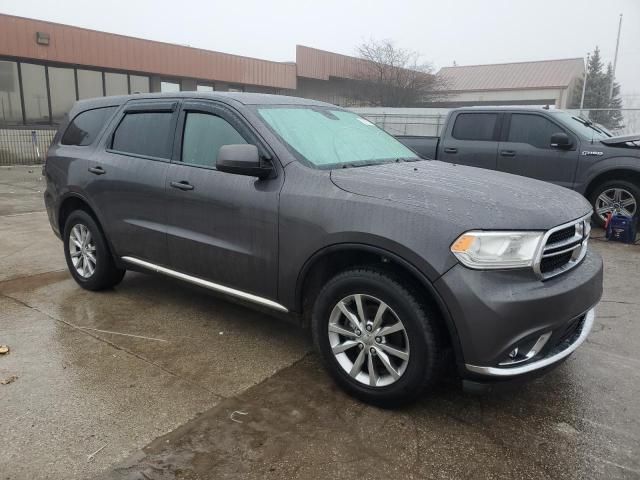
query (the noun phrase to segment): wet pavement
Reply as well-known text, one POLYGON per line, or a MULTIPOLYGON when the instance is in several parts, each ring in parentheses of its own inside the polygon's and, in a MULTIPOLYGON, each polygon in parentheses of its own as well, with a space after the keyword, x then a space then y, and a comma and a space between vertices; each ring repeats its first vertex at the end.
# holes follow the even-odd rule
POLYGON ((78 288, 66 271, 60 243, 51 232, 41 202, 39 169, 0 170, 0 341, 12 350, 0 358, 0 381, 17 376, 12 383, 0 384, 0 480, 52 478, 63 479, 388 478, 556 478, 640 479, 640 325, 638 321, 640 248, 594 240, 591 245, 605 257, 605 291, 593 332, 585 344, 565 363, 545 377, 513 390, 480 396, 463 393, 455 382, 446 383, 411 407, 393 411, 381 410, 355 401, 337 389, 319 365, 305 333, 287 323, 165 278, 128 273, 123 283, 111 292, 91 293, 78 288))

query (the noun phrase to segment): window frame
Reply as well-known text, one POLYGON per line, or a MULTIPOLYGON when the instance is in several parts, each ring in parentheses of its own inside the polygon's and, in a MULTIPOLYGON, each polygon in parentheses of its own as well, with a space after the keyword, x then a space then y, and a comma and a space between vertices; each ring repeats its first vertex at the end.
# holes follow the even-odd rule
POLYGON ((156 100, 133 100, 126 103, 124 107, 116 116, 117 120, 114 124, 109 133, 105 145, 105 150, 107 153, 167 163, 172 163, 175 147, 175 134, 179 109, 181 102, 177 99, 164 99, 156 100), (171 137, 171 144, 169 147, 169 157, 165 158, 117 150, 113 148, 113 142, 115 134, 127 114, 135 114, 137 113, 172 113, 169 136, 171 137))
POLYGON ((518 115, 535 116, 543 118, 556 126, 560 130, 556 133, 566 133, 573 142, 572 148, 568 149, 564 149, 561 151, 573 151, 577 149, 577 141, 574 133, 570 131, 552 118, 541 113, 526 111, 515 111, 513 112, 508 112, 504 121, 504 126, 500 141, 504 143, 514 143, 526 145, 539 150, 547 150, 556 151, 559 149, 553 148, 549 145, 548 147, 539 147, 527 142, 520 142, 510 141, 509 137, 511 130, 512 115, 518 115))
POLYGON ((171 162, 177 165, 182 165, 186 167, 196 168, 228 174, 225 172, 221 172, 214 166, 213 167, 182 162, 182 155, 184 136, 184 131, 186 127, 186 120, 188 113, 199 113, 208 114, 220 117, 232 126, 241 136, 247 143, 255 145, 258 149, 261 160, 269 162, 274 166, 279 162, 274 160, 276 157, 273 152, 246 119, 233 108, 220 102, 204 99, 190 99, 182 102, 178 118, 175 138, 173 144, 173 153, 171 162))
POLYGON ((503 113, 498 111, 480 111, 476 112, 470 111, 464 111, 457 113, 451 125, 449 134, 451 138, 457 141, 472 142, 498 142, 500 138, 500 134, 502 129, 503 113), (459 138, 454 135, 455 128, 459 118, 464 115, 496 115, 496 120, 492 134, 491 139, 471 139, 459 138))

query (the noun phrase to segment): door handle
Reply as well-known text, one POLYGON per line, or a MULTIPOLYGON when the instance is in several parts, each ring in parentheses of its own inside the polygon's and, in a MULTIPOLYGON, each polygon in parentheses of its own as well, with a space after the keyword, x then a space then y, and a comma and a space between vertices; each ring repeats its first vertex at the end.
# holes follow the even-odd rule
POLYGON ((102 175, 106 173, 106 171, 100 166, 95 166, 97 167, 92 167, 88 168, 88 171, 94 174, 98 175, 102 175))
POLYGON ((501 150, 500 153, 501 156, 508 157, 513 157, 516 155, 516 151, 512 150, 501 150))
POLYGON ((171 187, 177 188, 184 191, 189 190, 193 190, 194 188, 195 187, 186 181, 175 182, 173 181, 169 183, 171 187))
POLYGON ((444 152, 447 153, 454 154, 458 152, 457 148, 449 147, 448 147, 444 149, 444 152))

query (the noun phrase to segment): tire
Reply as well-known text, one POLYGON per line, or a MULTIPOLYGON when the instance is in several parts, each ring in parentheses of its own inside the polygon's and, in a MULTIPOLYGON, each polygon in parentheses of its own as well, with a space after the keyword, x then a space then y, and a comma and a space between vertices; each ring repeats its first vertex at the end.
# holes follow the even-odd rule
POLYGON ((589 197, 590 202, 594 211, 592 218, 592 223, 600 227, 604 226, 605 220, 598 211, 601 208, 605 208, 605 199, 609 200, 609 207, 604 213, 616 211, 625 214, 632 214, 629 216, 637 216, 640 211, 640 187, 636 184, 627 180, 609 180, 598 185, 593 189, 589 197), (620 192, 618 197, 616 202, 616 192, 620 192), (628 204, 633 201, 633 204, 628 204))
POLYGON ((314 344, 325 367, 338 385, 350 394, 365 402, 386 408, 395 407, 412 402, 438 381, 442 372, 443 344, 436 312, 423 303, 392 274, 368 268, 361 268, 342 272, 334 277, 323 287, 314 303, 311 319, 311 325, 314 344), (359 319, 361 310, 367 322, 373 328, 373 332, 357 329, 340 307, 340 302, 359 319), (380 302, 386 305, 379 327, 384 328, 398 325, 397 319, 405 330, 400 331, 382 330, 374 326, 380 302), (389 347, 409 356, 406 360, 390 353, 389 347), (340 350, 349 342, 356 342, 356 345, 334 355, 334 349, 340 350), (389 362, 399 378, 393 376, 384 361, 389 362), (369 372, 371 359, 375 374, 373 380, 369 372), (358 295, 363 309, 358 308, 358 295), (335 331, 346 332, 346 336, 335 331))
POLYGON ((92 216, 82 210, 76 210, 70 214, 65 223, 63 240, 66 261, 70 272, 75 281, 84 289, 95 291, 110 288, 120 283, 127 271, 116 266, 102 231, 92 216))

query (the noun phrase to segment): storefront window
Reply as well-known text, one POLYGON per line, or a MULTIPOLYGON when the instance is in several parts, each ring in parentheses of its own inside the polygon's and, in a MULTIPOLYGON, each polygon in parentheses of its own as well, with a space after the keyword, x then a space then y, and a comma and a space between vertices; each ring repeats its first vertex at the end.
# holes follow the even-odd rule
POLYGON ((214 91, 214 90, 213 86, 209 85, 197 85, 197 91, 202 92, 210 92, 214 91))
POLYGON ((179 92, 180 90, 180 84, 178 83, 166 81, 161 81, 161 92, 179 92))
POLYGON ((45 75, 45 66, 39 65, 21 63, 21 67, 25 113, 26 121, 36 123, 49 123, 50 120, 45 75))
POLYGON ((149 93, 150 89, 149 84, 149 78, 145 76, 130 75, 130 83, 131 93, 149 93))
POLYGON ((107 96, 118 95, 128 95, 128 87, 127 76, 126 74, 114 73, 107 72, 105 75, 105 88, 107 96))
POLYGON ((76 99, 75 82, 73 69, 53 67, 48 67, 50 95, 51 95, 51 103, 52 117, 54 122, 59 121, 70 109, 76 99))
POLYGON ((98 71, 88 70, 83 70, 77 69, 79 99, 84 99, 97 97, 101 97, 104 95, 102 81, 102 73, 98 71))
POLYGON ((22 111, 19 88, 18 75, 18 71, 16 62, 0 61, 0 124, 11 124, 22 123, 22 111))

